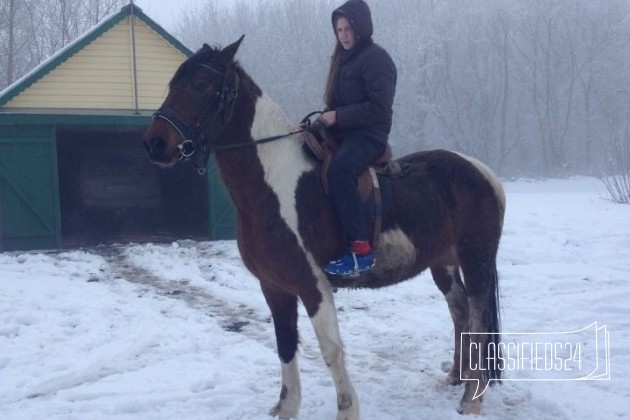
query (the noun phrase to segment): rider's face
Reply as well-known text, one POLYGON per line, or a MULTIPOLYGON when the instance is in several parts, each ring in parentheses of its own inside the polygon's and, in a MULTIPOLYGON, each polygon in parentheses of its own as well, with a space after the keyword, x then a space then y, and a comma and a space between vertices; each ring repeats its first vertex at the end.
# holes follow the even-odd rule
POLYGON ((345 50, 350 50, 355 46, 356 42, 356 35, 354 29, 346 17, 339 17, 337 20, 335 25, 337 37, 339 41, 342 45, 345 50))

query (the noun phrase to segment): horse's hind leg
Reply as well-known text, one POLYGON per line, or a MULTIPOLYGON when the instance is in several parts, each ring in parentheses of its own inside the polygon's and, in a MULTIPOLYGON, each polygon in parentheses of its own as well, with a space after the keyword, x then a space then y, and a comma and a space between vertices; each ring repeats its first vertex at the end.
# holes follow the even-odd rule
POLYGON ((464 277, 468 299, 469 317, 470 345, 463 350, 469 353, 470 362, 462 377, 472 380, 466 381, 466 387, 459 411, 464 414, 477 414, 481 411, 482 397, 479 393, 484 391, 491 380, 500 380, 501 373, 497 358, 500 340, 499 327, 498 277, 496 267, 496 247, 492 248, 491 241, 478 241, 475 246, 472 240, 460 248, 458 254, 464 277))
MULTIPOLYGON (((462 343, 462 332, 469 332, 469 316, 468 303, 464 286, 459 271, 459 265, 454 261, 449 264, 431 266, 431 272, 434 280, 439 289, 445 296, 454 325, 454 353, 453 364, 448 374, 447 379, 449 383, 454 385, 461 382, 460 369, 460 365, 467 366, 469 358, 461 359, 461 348, 468 348, 467 340, 468 336, 464 336, 464 343, 462 343)), ((467 351, 463 353, 467 357, 467 351)))
POLYGON ((345 365, 343 347, 340 335, 336 309, 332 290, 330 285, 326 279, 320 278, 317 285, 318 292, 305 294, 300 296, 304 304, 313 325, 325 363, 329 368, 336 386, 338 411, 337 420, 358 420, 360 417, 359 402, 345 365))
POLYGON ((301 402, 301 389, 297 357, 298 335, 297 320, 298 316, 297 309, 297 296, 262 285, 262 291, 272 314, 275 330, 278 353, 281 363, 282 386, 278 403, 270 411, 271 416, 277 416, 282 419, 297 418, 301 402))

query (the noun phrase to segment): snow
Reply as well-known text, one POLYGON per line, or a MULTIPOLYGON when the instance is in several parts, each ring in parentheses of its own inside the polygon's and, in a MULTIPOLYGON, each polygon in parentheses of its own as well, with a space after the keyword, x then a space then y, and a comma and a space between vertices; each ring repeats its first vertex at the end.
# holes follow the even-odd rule
MULTIPOLYGON (((78 250, 0 254, 0 419, 91 419, 262 419, 276 402, 280 391, 280 369, 270 316, 255 279, 242 267, 234 241, 212 242, 179 241, 171 244, 127 244, 78 250)), ((625 417, 630 399, 630 222, 630 206, 614 204, 601 198, 602 182, 589 177, 566 180, 506 182, 508 205, 499 258, 503 331, 516 332, 566 331, 580 329, 596 321, 610 332, 611 380, 605 381, 546 382, 507 381, 486 391, 481 419, 613 419, 625 417)), ((452 361, 453 328, 444 299, 426 273, 409 282, 377 291, 339 291, 336 296, 348 367, 360 399, 363 419, 462 419, 456 412, 464 387, 445 385, 445 370, 452 361)), ((337 414, 334 386, 321 357, 306 313, 300 307, 302 400, 301 419, 332 419, 337 414)))

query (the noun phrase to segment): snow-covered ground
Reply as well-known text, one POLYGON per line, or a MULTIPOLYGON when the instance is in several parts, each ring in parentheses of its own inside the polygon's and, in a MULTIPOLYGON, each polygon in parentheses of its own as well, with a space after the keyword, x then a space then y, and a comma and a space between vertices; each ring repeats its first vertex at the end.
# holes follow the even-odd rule
MULTIPOLYGON (((257 282, 242 266, 234 242, 179 242, 171 244, 103 246, 86 250, 0 254, 0 419, 15 420, 49 419, 80 420, 117 419, 264 419, 280 393, 280 375, 272 324, 257 282)), ((511 332, 567 331, 582 328, 596 321, 610 332, 611 379, 607 381, 537 382, 506 382, 487 391, 481 419, 611 419, 627 417, 630 400, 630 205, 616 205, 601 199, 602 183, 592 178, 567 180, 506 182, 508 209, 499 257, 503 330, 511 332)), ((452 360, 453 328, 444 299, 426 273, 417 279, 379 291, 339 291, 336 296, 349 369, 360 399, 363 418, 380 420, 461 419, 456 410, 464 388, 444 385, 445 369, 452 360)), ((303 395, 301 419, 333 419, 337 413, 334 386, 322 360, 309 322, 302 307, 300 325, 302 339, 300 360, 303 395)))

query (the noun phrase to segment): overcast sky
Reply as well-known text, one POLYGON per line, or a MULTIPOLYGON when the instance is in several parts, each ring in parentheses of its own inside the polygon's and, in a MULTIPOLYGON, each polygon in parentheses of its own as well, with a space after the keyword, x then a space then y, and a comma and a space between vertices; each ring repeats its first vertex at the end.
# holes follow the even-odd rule
POLYGON ((141 8, 143 12, 167 30, 172 30, 173 26, 172 25, 185 7, 193 5, 193 6, 203 4, 206 0, 182 0, 178 1, 172 0, 134 0, 134 4, 141 8))

